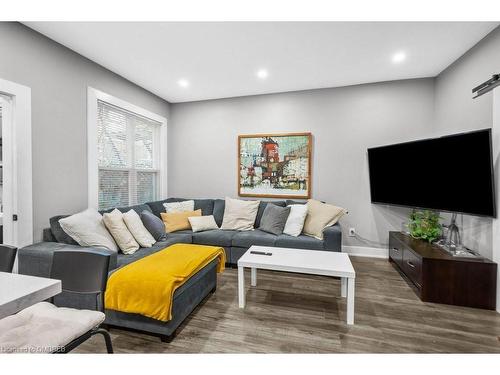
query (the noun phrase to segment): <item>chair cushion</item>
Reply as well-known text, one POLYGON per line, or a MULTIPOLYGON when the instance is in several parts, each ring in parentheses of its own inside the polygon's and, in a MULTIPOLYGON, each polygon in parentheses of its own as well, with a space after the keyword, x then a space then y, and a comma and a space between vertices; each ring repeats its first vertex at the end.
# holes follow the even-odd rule
POLYGON ((227 230, 210 230, 201 232, 193 233, 193 237, 192 242, 195 244, 209 245, 216 246, 230 247, 232 242, 232 238, 238 233, 237 231, 227 230))
POLYGON ((316 239, 316 238, 304 235, 300 235, 296 237, 284 234, 277 236, 277 238, 274 246, 279 247, 284 247, 302 249, 320 250, 324 250, 324 241, 316 239))
POLYGON ((87 310, 80 310, 62 307, 60 308, 46 302, 41 302, 17 313, 0 320, 0 352, 45 353, 53 352, 62 347, 70 343, 77 338, 101 324, 104 320, 105 316, 102 312, 87 310))
POLYGON ((232 239, 232 246, 237 247, 241 247, 248 248, 253 245, 264 246, 274 246, 277 236, 273 234, 267 233, 257 229, 252 231, 238 232, 232 239))

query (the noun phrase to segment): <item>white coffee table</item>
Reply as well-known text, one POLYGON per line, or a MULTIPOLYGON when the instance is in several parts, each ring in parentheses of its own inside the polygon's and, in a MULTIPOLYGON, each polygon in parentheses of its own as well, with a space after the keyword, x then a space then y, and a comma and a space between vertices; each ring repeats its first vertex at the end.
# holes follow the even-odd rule
POLYGON ((263 269, 308 274, 329 276, 341 278, 341 297, 347 297, 347 324, 354 325, 354 303, 355 281, 355 272, 353 267, 347 254, 343 253, 326 251, 308 250, 262 246, 251 246, 238 261, 238 299, 240 308, 245 308, 244 268, 247 267, 251 269, 251 286, 257 286, 257 269, 263 269), (256 251, 272 253, 272 256, 252 254, 251 251, 256 251))

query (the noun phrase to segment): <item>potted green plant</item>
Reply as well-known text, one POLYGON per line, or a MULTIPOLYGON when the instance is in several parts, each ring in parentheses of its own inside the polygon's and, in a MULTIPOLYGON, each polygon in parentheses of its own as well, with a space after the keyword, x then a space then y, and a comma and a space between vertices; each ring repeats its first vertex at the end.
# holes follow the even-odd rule
POLYGON ((409 219, 408 228, 411 236, 417 239, 425 240, 431 243, 440 238, 442 234, 442 226, 439 222, 440 216, 438 212, 430 211, 431 210, 418 211, 414 210, 410 215, 409 219))

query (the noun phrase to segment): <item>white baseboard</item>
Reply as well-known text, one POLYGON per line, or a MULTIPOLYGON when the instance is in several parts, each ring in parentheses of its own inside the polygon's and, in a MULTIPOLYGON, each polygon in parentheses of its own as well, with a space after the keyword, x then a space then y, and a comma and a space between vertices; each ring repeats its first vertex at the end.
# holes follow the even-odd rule
POLYGON ((388 249, 382 248, 367 247, 357 246, 342 246, 342 252, 346 253, 353 256, 359 256, 377 258, 388 259, 388 249))

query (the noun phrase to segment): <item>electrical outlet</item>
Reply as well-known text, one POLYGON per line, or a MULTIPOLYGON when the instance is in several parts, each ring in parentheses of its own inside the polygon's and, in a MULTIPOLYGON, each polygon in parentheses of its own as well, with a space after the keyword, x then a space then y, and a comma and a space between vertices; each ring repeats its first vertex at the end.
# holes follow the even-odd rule
POLYGON ((355 237, 356 233, 355 229, 356 228, 353 227, 349 228, 349 236, 351 237, 355 237))

